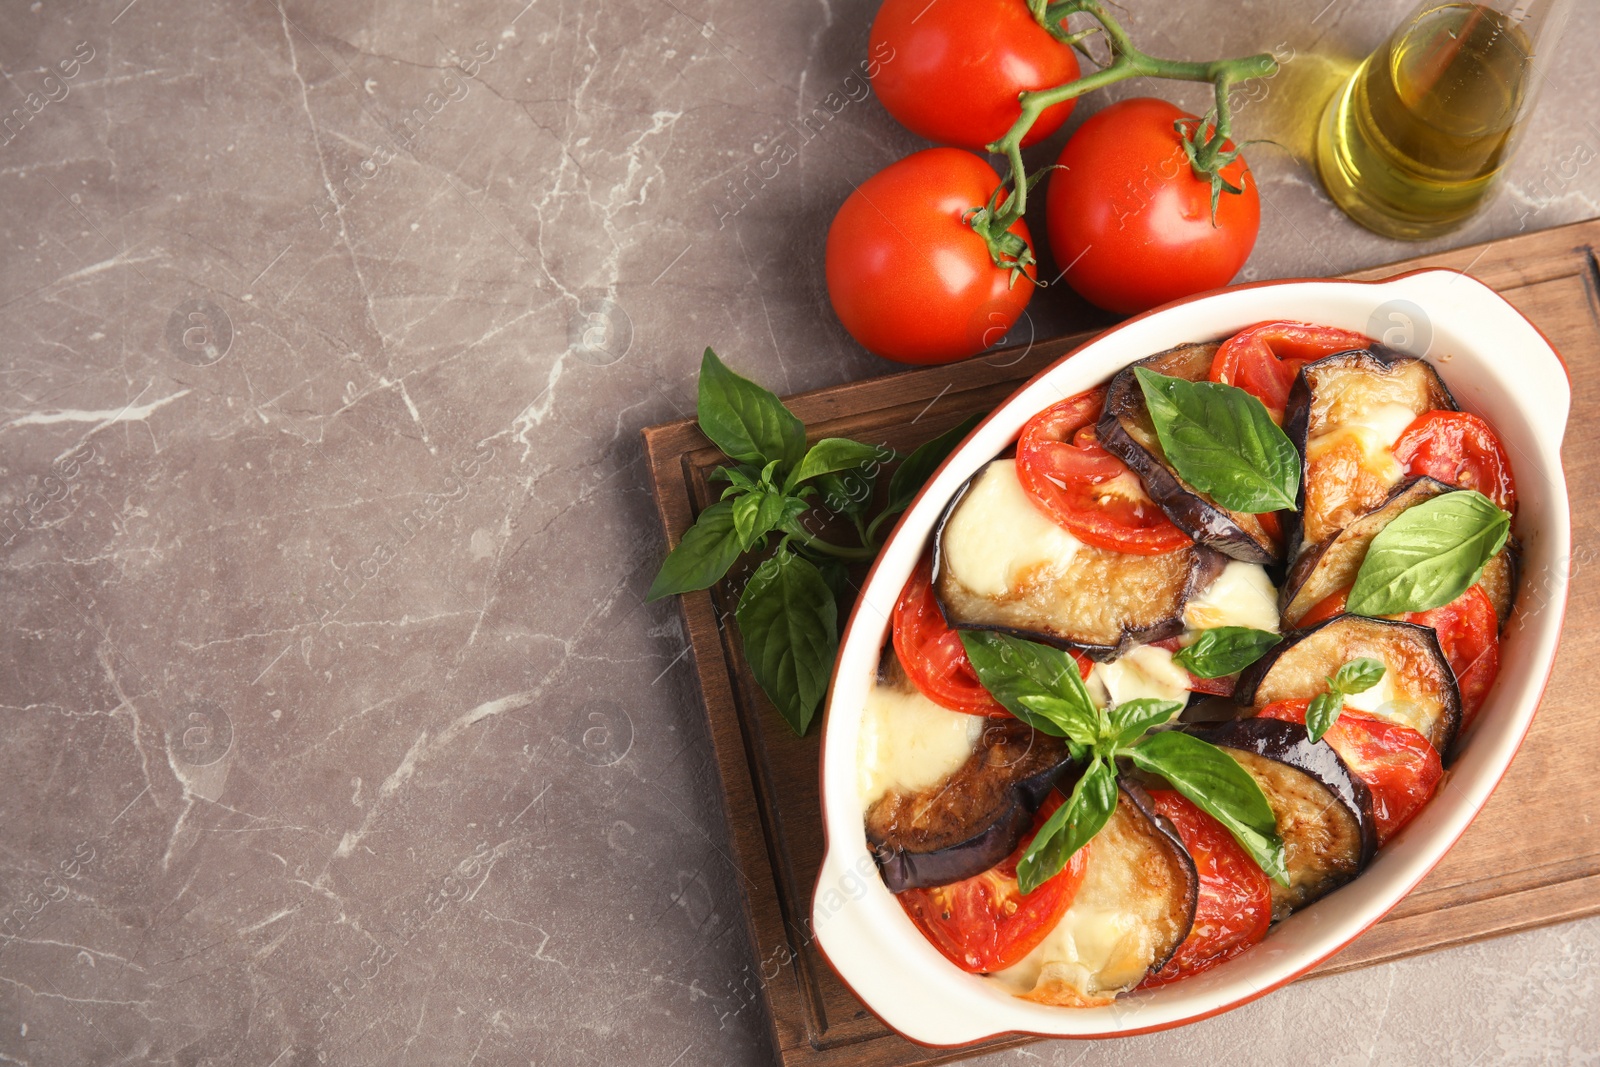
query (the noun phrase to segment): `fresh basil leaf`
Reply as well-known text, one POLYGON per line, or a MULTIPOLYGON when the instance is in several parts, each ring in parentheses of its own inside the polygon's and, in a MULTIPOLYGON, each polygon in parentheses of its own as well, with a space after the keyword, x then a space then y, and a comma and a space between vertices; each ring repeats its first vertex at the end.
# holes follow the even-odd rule
POLYGON ((738 467, 718 466, 707 478, 709 482, 726 481, 730 483, 729 489, 725 490, 723 494, 724 498, 735 490, 753 491, 759 488, 760 471, 752 466, 742 466, 738 467))
POLYGON ((948 430, 915 449, 904 459, 891 477, 885 514, 892 514, 905 510, 927 480, 981 419, 982 415, 972 415, 948 430))
POLYGON ((1076 703, 1053 696, 1031 694, 1018 697, 1019 702, 1030 710, 1059 726, 1063 735, 1076 744, 1085 747, 1093 746, 1098 741, 1098 723, 1093 717, 1085 716, 1082 710, 1076 703))
POLYGON ((1444 493, 1404 511, 1373 538, 1348 598, 1347 610, 1355 614, 1374 616, 1427 610, 1452 602, 1478 580, 1486 563, 1501 551, 1509 535, 1510 516, 1482 494, 1470 489, 1444 493))
POLYGON ((1282 884, 1288 884, 1283 840, 1278 835, 1274 812, 1256 781, 1225 751, 1179 730, 1153 733, 1125 753, 1139 769, 1164 777, 1173 788, 1221 823, 1269 876, 1282 884))
POLYGON ((742 551, 748 551, 760 544, 768 534, 783 527, 790 519, 797 517, 808 509, 808 504, 800 499, 769 489, 748 493, 733 500, 733 521, 742 551))
POLYGON ((784 487, 791 491, 802 482, 827 474, 856 469, 875 461, 882 461, 894 453, 885 446, 873 446, 843 438, 824 438, 812 445, 801 461, 790 473, 784 487))
POLYGON ((1336 691, 1317 695, 1311 699, 1306 714, 1306 726, 1309 738, 1314 743, 1320 741, 1326 733, 1337 721, 1343 709, 1344 694, 1336 691))
POLYGON ((733 519, 733 502, 721 501, 704 509, 676 547, 666 557, 646 596, 648 602, 670 595, 707 588, 723 577, 739 556, 742 550, 733 519))
POLYGON ((817 564, 818 569, 834 597, 836 605, 841 607, 853 599, 858 590, 850 579, 848 566, 837 560, 830 559, 817 564))
POLYGON ((980 681, 999 703, 1019 719, 1052 736, 1070 737, 1065 728, 1049 715, 1039 713, 1022 702, 1024 695, 1058 698, 1063 705, 1054 709, 1058 714, 1071 715, 1091 733, 1098 735, 1101 714, 1084 687, 1076 662, 1066 653, 1055 648, 992 631, 959 630, 959 635, 980 681))
POLYGON ((1131 745, 1155 727, 1166 723, 1183 710, 1185 704, 1175 701, 1167 701, 1150 698, 1140 698, 1119 704, 1109 712, 1110 726, 1114 745, 1121 747, 1131 745))
POLYGON ((1020 890, 1025 896, 1060 872, 1075 853, 1101 830, 1115 809, 1118 791, 1114 766, 1096 756, 1077 781, 1068 800, 1044 823, 1018 861, 1017 875, 1020 890))
POLYGON ((703 358, 698 385, 697 422, 706 436, 731 458, 740 463, 761 464, 778 461, 786 468, 800 462, 805 450, 805 427, 773 393, 728 369, 711 349, 707 348, 703 358))
POLYGON ((1229 510, 1254 514, 1294 508, 1301 472, 1299 453, 1257 398, 1234 386, 1210 382, 1195 382, 1134 368, 1165 457, 1185 480, 1229 510))
POLYGON ((816 566, 781 547, 778 553, 761 564, 748 582, 735 613, 746 659, 758 683, 797 735, 804 735, 825 692, 837 649, 837 607, 833 593, 816 566))
POLYGON ((820 492, 820 505, 828 511, 850 517, 863 516, 869 511, 874 495, 879 463, 873 463, 845 471, 820 475, 812 483, 820 492))
POLYGON ((1214 679, 1238 673, 1253 663, 1281 640, 1279 634, 1237 625, 1204 629, 1195 642, 1179 650, 1173 659, 1197 678, 1214 679))
POLYGON ((1380 682, 1386 671, 1385 665, 1379 660, 1368 657, 1359 657, 1342 665, 1329 680, 1332 690, 1340 694, 1351 695, 1367 691, 1380 682))

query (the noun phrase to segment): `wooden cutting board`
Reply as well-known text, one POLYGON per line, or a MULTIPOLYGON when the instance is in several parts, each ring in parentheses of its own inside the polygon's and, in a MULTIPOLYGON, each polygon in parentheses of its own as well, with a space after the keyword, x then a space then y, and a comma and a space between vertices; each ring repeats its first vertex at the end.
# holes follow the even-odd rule
MULTIPOLYGON (((1437 869, 1384 920, 1313 974, 1331 973, 1600 912, 1600 820, 1577 816, 1600 800, 1600 731, 1593 730, 1593 687, 1580 672, 1600 656, 1600 401, 1600 219, 1363 271, 1350 277, 1379 278, 1424 266, 1464 270, 1502 293, 1540 328, 1564 355, 1573 380, 1573 405, 1563 454, 1572 498, 1574 559, 1568 618, 1554 674, 1528 739, 1490 803, 1437 869)), ((1010 1037, 955 1051, 918 1047, 888 1030, 845 989, 803 933, 822 852, 818 783, 819 729, 796 739, 743 667, 726 587, 681 598, 720 772, 733 852, 756 956, 733 992, 729 1011, 767 1012, 777 1053, 785 1067, 900 1067, 944 1062, 1033 1040, 1010 1037)), ((1020 383, 1090 336, 1085 333, 946 367, 923 368, 787 398, 814 438, 839 435, 908 451, 972 413, 990 411, 1020 383)), ((658 505, 669 543, 676 544, 699 510, 719 495, 705 477, 723 458, 687 419, 643 430, 658 505)), ((1523 589, 1523 605, 1539 591, 1523 589)))

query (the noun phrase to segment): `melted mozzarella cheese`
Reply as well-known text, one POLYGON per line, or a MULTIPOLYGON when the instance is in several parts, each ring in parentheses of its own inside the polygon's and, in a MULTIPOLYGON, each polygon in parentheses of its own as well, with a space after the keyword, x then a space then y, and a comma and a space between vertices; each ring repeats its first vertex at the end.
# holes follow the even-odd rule
POLYGON ((1424 709, 1397 690, 1391 679, 1392 671, 1387 669, 1379 682, 1364 692, 1345 696, 1344 705, 1350 709, 1366 713, 1382 720, 1411 728, 1426 738, 1432 738, 1436 722, 1424 709))
POLYGON ((1364 458, 1363 465, 1374 473, 1396 482, 1403 476, 1403 469, 1391 452, 1397 440, 1416 417, 1416 412, 1406 404, 1387 402, 1367 406, 1355 417, 1346 419, 1312 438, 1307 442, 1307 462, 1312 462, 1329 450, 1351 442, 1356 444, 1364 458))
POLYGON ((934 786, 957 771, 975 751, 986 721, 984 717, 947 710, 911 687, 902 688, 875 685, 869 694, 858 743, 858 782, 864 809, 868 809, 890 791, 915 792, 934 786))
POLYGON ((1113 662, 1095 664, 1091 672, 1091 679, 1090 692, 1093 697, 1100 698, 1103 691, 1103 702, 1113 706, 1129 700, 1148 698, 1166 701, 1184 701, 1188 698, 1190 679, 1188 671, 1175 663, 1171 651, 1151 645, 1142 645, 1135 647, 1113 662))
POLYGON ((1053 522, 1034 502, 1017 478, 1015 460, 998 460, 990 463, 972 484, 944 531, 940 547, 946 564, 964 587, 981 596, 1002 597, 1012 593, 1033 577, 1066 568, 1081 546, 1080 540, 1053 522))
POLYGON ((1262 565, 1234 561, 1228 562, 1221 574, 1198 596, 1191 599, 1185 609, 1184 620, 1187 629, 1197 630, 1229 626, 1238 626, 1273 632, 1279 631, 1278 593, 1262 565))
POLYGON ((1032 991, 1047 967, 1057 979, 1080 991, 1087 1003, 1098 997, 1112 996, 1138 983, 1147 972, 1151 959, 1150 938, 1139 915, 1114 907, 1081 906, 1075 901, 1042 942, 1022 961, 992 977, 1014 994, 1032 991))
POLYGON ((1127 797, 1122 797, 1107 824, 1091 843, 1083 880, 1070 906, 1038 946, 1014 966, 993 973, 992 978, 1012 993, 1037 999, 1048 990, 1043 1002, 1079 1006, 1102 1003, 1140 982, 1163 946, 1159 942, 1178 933, 1173 921, 1172 906, 1183 901, 1182 885, 1174 883, 1163 847, 1137 828, 1142 817, 1129 811, 1127 797))

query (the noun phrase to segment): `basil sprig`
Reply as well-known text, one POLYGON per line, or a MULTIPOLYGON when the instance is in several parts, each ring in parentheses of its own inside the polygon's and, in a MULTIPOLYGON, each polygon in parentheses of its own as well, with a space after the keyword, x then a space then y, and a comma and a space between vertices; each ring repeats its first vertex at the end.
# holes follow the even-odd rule
POLYGON ((1195 737, 1175 731, 1157 731, 1182 711, 1182 703, 1144 698, 1102 709, 1093 701, 1071 656, 1057 649, 995 632, 962 630, 961 639, 981 683, 1006 708, 1045 733, 1066 738, 1071 756, 1084 766, 1068 800, 1040 828, 1018 862, 1018 885, 1025 895, 1059 872, 1077 851, 1093 838, 1111 817, 1117 801, 1117 760, 1126 759, 1141 770, 1163 777, 1177 791, 1219 821, 1271 877, 1287 884, 1283 842, 1277 833, 1275 815, 1256 781, 1225 751, 1195 737))
POLYGON ((1225 626, 1202 630, 1197 640, 1174 654, 1174 661, 1198 678, 1207 679, 1221 678, 1240 672, 1255 662, 1281 640, 1280 635, 1269 631, 1237 626, 1225 626))
POLYGON ((1380 682, 1387 669, 1381 661, 1368 657, 1362 657, 1347 662, 1328 678, 1329 692, 1317 695, 1310 701, 1306 715, 1306 726, 1311 742, 1320 741, 1326 733, 1337 721, 1342 711, 1345 697, 1367 691, 1380 682))
POLYGON ((795 733, 804 735, 822 699, 837 650, 839 604, 851 591, 847 564, 870 561, 880 548, 879 526, 906 507, 928 477, 976 422, 968 419, 904 456, 885 445, 874 446, 843 438, 824 438, 807 447, 805 426, 772 392, 729 370, 709 347, 704 354, 698 384, 697 420, 702 431, 733 463, 715 468, 709 480, 727 483, 718 501, 705 508, 664 561, 647 594, 647 600, 708 588, 723 578, 743 555, 771 552, 746 583, 734 613, 745 657, 757 682, 795 733), (820 531, 837 517, 854 529, 858 545, 839 544, 820 537, 820 531), (890 478, 887 504, 873 514, 880 474, 891 464, 898 464, 890 478))
POLYGON ((1476 490, 1458 490, 1439 495, 1405 510, 1373 538, 1347 600, 1348 612, 1373 616, 1428 610, 1451 602, 1478 581, 1487 562, 1502 550, 1509 536, 1510 515, 1476 490))
POLYGON ((1192 382, 1139 367, 1134 370, 1164 455, 1182 478, 1230 511, 1255 514, 1294 508, 1301 474, 1301 462, 1297 451, 1257 398, 1237 387, 1215 382, 1192 382))

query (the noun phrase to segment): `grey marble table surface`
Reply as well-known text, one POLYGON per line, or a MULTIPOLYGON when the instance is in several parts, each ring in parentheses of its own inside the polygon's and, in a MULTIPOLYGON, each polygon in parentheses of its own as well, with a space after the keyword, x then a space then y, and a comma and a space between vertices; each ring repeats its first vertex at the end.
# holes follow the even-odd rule
MULTIPOLYGON (((0 326, 0 1064, 758 1064, 771 1061, 764 1021, 737 992, 750 961, 715 770, 676 606, 642 602, 663 550, 637 430, 690 412, 702 347, 783 393, 890 371, 856 347, 830 314, 821 270, 825 225, 852 185, 918 146, 855 81, 874 5, 864 0, 742 4, 725 0, 470 0, 404 3, 5 0, 0 28, 0 326), (832 95, 843 102, 823 132, 772 166, 796 120, 832 95)), ((1380 0, 1124 1, 1129 23, 1149 51, 1197 57, 1274 50, 1284 70, 1241 116, 1265 202, 1260 240, 1243 279, 1331 273, 1600 213, 1600 81, 1593 72, 1600 8, 1580 0, 1501 196, 1460 234, 1421 248, 1373 237, 1331 207, 1307 162, 1310 126, 1334 79, 1387 34, 1406 5, 1380 0)), ((982 1063, 1595 1063, 1600 1054, 1600 920, 1565 925, 1295 986, 1207 1024, 1119 1043, 1035 1045, 982 1063)), ((1036 296, 1025 327, 1041 337, 1099 320, 1061 289, 1036 296)), ((1154 89, 1194 108, 1205 95, 1169 84, 1154 89)), ((1152 87, 1123 86, 1079 109, 1090 109, 1152 87)))

